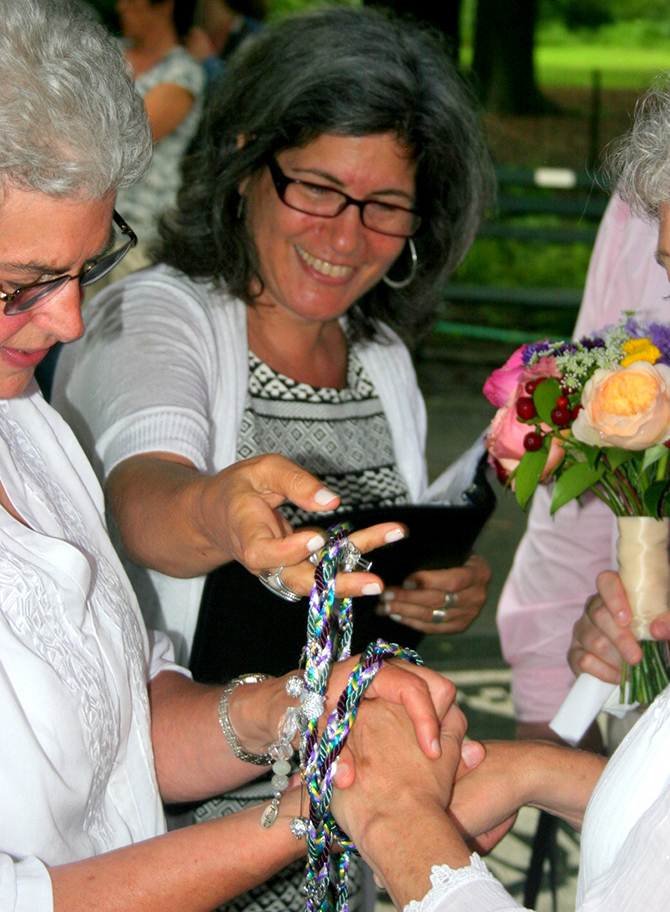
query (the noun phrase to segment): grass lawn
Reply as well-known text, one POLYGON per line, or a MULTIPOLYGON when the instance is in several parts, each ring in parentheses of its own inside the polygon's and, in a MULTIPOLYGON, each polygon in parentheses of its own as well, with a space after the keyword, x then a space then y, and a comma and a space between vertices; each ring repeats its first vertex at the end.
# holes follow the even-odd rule
POLYGON ((618 47, 610 45, 586 44, 577 44, 570 46, 537 46, 535 56, 538 80, 542 86, 590 86, 594 69, 600 71, 602 87, 608 89, 644 89, 657 74, 670 71, 670 45, 648 49, 637 47, 618 47))

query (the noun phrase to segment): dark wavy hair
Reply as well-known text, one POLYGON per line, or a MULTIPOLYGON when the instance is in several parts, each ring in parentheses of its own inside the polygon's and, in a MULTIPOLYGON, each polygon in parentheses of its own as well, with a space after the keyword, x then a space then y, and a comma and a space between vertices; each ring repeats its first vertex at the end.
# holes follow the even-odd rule
MULTIPOLYGON (((381 281, 349 308, 351 338, 372 338, 383 320, 409 341, 430 327, 435 317, 442 284, 464 257, 474 238, 495 184, 473 97, 451 61, 439 37, 419 24, 372 9, 337 6, 295 15, 266 28, 230 61, 208 107, 199 151, 185 161, 177 208, 163 217, 156 257, 198 281, 210 280, 251 304, 252 278, 260 278, 255 246, 238 215, 240 183, 266 165, 269 158, 288 148, 303 147, 325 133, 348 136, 392 133, 408 148, 416 164, 417 208, 422 212, 425 227, 415 239, 418 261, 416 276, 408 287, 394 290, 381 281), (248 139, 240 148, 239 136, 248 139)), ((411 268, 406 248, 392 269, 392 277, 402 279, 411 268)))

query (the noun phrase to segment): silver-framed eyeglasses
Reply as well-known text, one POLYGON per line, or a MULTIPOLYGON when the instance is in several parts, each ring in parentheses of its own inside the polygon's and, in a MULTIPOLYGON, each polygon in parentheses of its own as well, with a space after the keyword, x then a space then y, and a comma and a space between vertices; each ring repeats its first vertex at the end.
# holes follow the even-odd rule
POLYGON ((364 226, 379 233, 391 236, 409 238, 416 234, 422 223, 421 215, 415 210, 373 199, 358 200, 337 189, 323 185, 287 177, 274 158, 270 158, 267 163, 275 187, 280 200, 290 208, 311 215, 327 218, 334 218, 343 212, 348 206, 353 205, 359 209, 361 221, 364 226))
POLYGON ((137 243, 138 239, 132 229, 118 213, 114 211, 113 222, 127 239, 123 245, 101 256, 96 260, 90 263, 77 275, 63 275, 47 281, 33 283, 19 287, 8 293, 0 292, 0 300, 3 304, 4 314, 9 316, 21 314, 42 304, 70 281, 78 281, 81 287, 86 287, 94 283, 110 272, 137 243))

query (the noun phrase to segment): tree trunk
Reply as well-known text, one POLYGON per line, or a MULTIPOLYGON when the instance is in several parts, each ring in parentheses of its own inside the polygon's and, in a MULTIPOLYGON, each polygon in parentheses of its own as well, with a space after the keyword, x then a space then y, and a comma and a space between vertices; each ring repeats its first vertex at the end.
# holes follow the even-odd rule
POLYGON ((495 112, 521 115, 542 113, 547 109, 536 83, 533 54, 539 0, 478 0, 477 8, 473 62, 473 80, 478 87, 482 102, 487 109, 495 112))

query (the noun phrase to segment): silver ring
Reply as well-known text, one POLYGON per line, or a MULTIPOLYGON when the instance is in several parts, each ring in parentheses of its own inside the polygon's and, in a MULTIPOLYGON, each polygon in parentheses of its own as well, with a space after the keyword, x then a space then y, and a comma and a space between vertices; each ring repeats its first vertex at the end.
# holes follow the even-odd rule
POLYGON ((446 592, 444 600, 444 609, 448 610, 452 608, 456 605, 457 596, 455 592, 451 591, 446 592))
MULTIPOLYGON (((350 572, 354 570, 358 570, 366 572, 370 570, 372 566, 372 562, 363 558, 358 548, 347 539, 343 544, 340 550, 339 565, 345 572, 350 572)), ((321 559, 321 550, 312 553, 308 559, 314 566, 318 565, 321 559)))
POLYGON ((281 578, 282 565, 273 571, 262 571, 259 575, 259 580, 266 588, 286 601, 294 603, 300 600, 300 596, 288 587, 281 578))
POLYGON ((445 621, 446 615, 446 610, 442 608, 437 608, 432 610, 431 623, 435 624, 439 624, 445 621))

